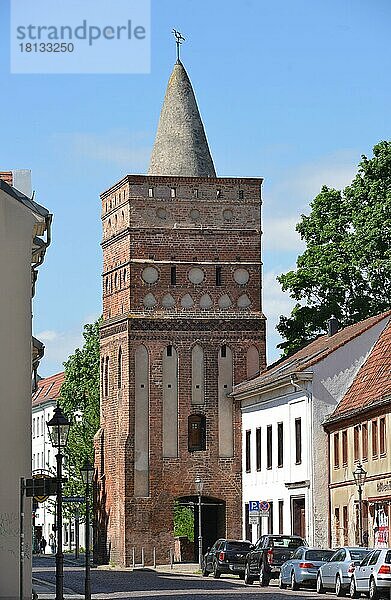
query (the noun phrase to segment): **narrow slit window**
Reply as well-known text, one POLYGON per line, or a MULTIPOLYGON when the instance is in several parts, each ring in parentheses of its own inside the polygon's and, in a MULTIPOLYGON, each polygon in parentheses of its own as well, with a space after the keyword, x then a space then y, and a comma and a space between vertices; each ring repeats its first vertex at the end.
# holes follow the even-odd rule
POLYGON ((206 419, 205 415, 193 414, 188 417, 188 448, 189 452, 202 451, 206 449, 206 419))
POLYGON ((171 285, 175 286, 177 282, 177 273, 176 266, 171 266, 170 277, 170 281, 171 285))
POLYGON ((247 473, 251 472, 251 430, 247 430, 246 432, 245 443, 245 463, 246 471, 247 473))
POLYGON ((221 286, 222 284, 222 267, 220 266, 216 266, 216 286, 221 286))
POLYGON ((171 198, 175 198, 176 196, 176 189, 175 187, 171 187, 171 191, 170 192, 171 198))
POLYGON ((261 429, 260 427, 256 429, 256 470, 259 471, 261 470, 261 429))
POLYGON ((283 467, 283 423, 281 422, 277 424, 278 450, 278 462, 277 466, 280 468, 283 467))
POLYGON ((272 467, 272 426, 268 424, 267 429, 267 458, 267 469, 271 469, 272 467))
POLYGON ((302 439, 301 422, 301 418, 296 418, 295 421, 295 464, 301 464, 302 460, 302 439))

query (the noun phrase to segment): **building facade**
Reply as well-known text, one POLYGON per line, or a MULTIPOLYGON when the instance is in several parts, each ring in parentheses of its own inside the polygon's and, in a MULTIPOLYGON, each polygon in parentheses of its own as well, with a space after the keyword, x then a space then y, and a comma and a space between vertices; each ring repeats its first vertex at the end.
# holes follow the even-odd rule
POLYGON ((260 236, 261 178, 217 178, 190 80, 181 62, 177 62, 170 78, 162 110, 148 175, 129 175, 102 194, 103 250, 103 322, 101 330, 101 428, 96 437, 96 465, 98 473, 98 522, 96 555, 99 560, 110 560, 125 565, 131 564, 134 550, 137 562, 143 545, 146 563, 151 562, 154 547, 158 562, 167 562, 169 550, 174 548, 174 508, 176 503, 195 507, 195 540, 198 534, 196 477, 202 478, 202 534, 205 548, 220 536, 239 537, 241 532, 241 456, 240 405, 229 396, 233 385, 258 372, 265 364, 265 324, 261 304, 261 259, 260 236))
POLYGON ((263 533, 298 534, 305 538, 311 546, 328 547, 328 468, 327 437, 321 424, 344 396, 361 366, 365 361, 388 321, 387 315, 380 315, 341 330, 322 336, 292 356, 271 366, 257 377, 234 388, 233 397, 242 403, 243 493, 243 536, 254 541, 263 533), (261 517, 259 524, 250 524, 249 513, 249 503, 254 500, 264 500, 270 503, 269 517, 261 517))
MULTIPOLYGON (((3 483, 0 488, 0 598, 19 598, 19 576, 20 558, 19 513, 21 478, 31 477, 31 392, 32 366, 37 364, 44 348, 38 341, 32 342, 32 303, 38 266, 42 264, 50 239, 52 214, 4 180, 13 174, 8 171, 0 181, 0 267, 1 281, 0 308, 0 400, 1 406, 0 439, 0 471, 3 483)), ((23 597, 31 599, 31 547, 29 533, 31 529, 31 501, 25 499, 25 540, 23 597)))
POLYGON ((358 488, 354 481, 353 473, 360 463, 367 473, 363 491, 362 515, 363 519, 363 542, 370 547, 390 547, 391 491, 391 447, 390 442, 391 420, 391 325, 390 320, 368 358, 359 371, 352 385, 339 405, 326 421, 324 425, 329 437, 330 542, 333 546, 344 545, 355 545, 360 543, 358 488))

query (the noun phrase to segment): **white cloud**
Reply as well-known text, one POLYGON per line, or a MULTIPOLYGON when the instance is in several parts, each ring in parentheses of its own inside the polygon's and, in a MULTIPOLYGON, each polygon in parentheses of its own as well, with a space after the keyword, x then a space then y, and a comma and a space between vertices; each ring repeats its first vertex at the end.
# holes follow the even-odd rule
POLYGON ((286 292, 282 292, 280 284, 276 281, 277 273, 273 272, 265 272, 263 279, 263 311, 267 319, 266 329, 267 337, 267 356, 268 364, 279 358, 281 351, 275 346, 283 340, 275 329, 281 315, 289 315, 295 303, 286 292))
POLYGON ((289 216, 287 217, 265 217, 263 224, 263 244, 264 250, 293 251, 302 252, 305 246, 295 228, 299 218, 298 216, 289 216))
POLYGON ((77 132, 66 134, 62 136, 69 144, 72 153, 79 157, 108 164, 113 164, 121 168, 125 168, 131 171, 136 171, 145 172, 147 167, 151 150, 150 144, 145 134, 141 133, 134 133, 124 130, 112 130, 99 134, 83 132, 77 132))

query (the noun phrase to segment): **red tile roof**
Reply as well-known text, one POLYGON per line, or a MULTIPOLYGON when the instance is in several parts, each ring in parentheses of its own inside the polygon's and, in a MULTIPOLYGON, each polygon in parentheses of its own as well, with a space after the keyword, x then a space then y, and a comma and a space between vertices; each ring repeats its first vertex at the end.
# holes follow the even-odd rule
POLYGON ((32 400, 32 406, 34 407, 39 405, 50 400, 57 400, 60 394, 60 389, 62 384, 64 380, 64 372, 62 372, 40 380, 39 381, 37 386, 37 390, 33 393, 32 400))
POLYGON ((351 386, 335 410, 329 418, 330 421, 346 416, 354 412, 361 411, 368 409, 374 404, 389 397, 391 403, 391 320, 374 346, 369 356, 360 369, 351 386))
POLYGON ((343 329, 332 336, 324 335, 320 336, 312 342, 294 354, 287 358, 273 364, 255 378, 244 382, 234 387, 233 395, 262 387, 276 380, 281 379, 294 373, 305 371, 353 339, 362 334, 381 321, 386 318, 390 319, 391 315, 391 310, 386 312, 366 319, 343 329))
POLYGON ((11 171, 7 171, 9 172, 0 172, 0 179, 1 179, 7 183, 12 186, 13 184, 13 175, 11 171))

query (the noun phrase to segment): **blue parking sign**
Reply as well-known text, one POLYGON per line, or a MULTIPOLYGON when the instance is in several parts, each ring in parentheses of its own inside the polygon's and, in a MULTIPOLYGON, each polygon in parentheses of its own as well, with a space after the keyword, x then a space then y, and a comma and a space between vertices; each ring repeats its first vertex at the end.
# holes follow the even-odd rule
POLYGON ((252 512, 259 511, 260 500, 256 500, 254 501, 249 501, 249 511, 252 512))

